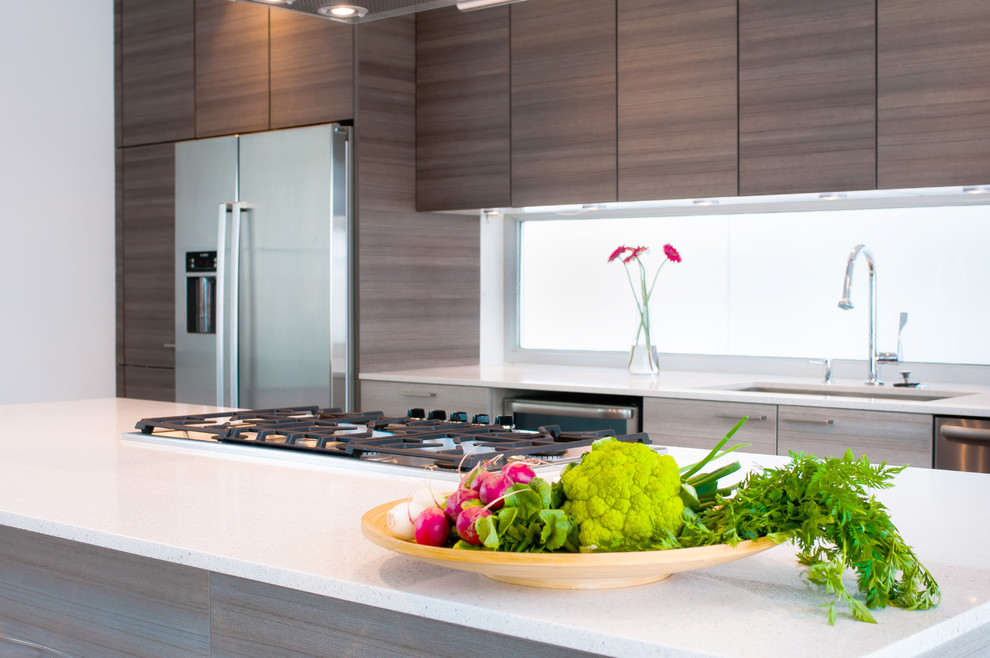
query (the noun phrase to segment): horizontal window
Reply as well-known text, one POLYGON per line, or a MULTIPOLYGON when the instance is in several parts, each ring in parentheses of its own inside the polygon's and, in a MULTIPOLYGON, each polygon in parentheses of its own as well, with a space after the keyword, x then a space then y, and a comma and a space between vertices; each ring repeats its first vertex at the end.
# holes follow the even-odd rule
POLYGON ((518 217, 517 347, 525 350, 628 351, 636 336, 638 317, 627 274, 621 262, 606 262, 611 252, 620 245, 649 247, 644 261, 650 277, 664 258, 663 245, 670 243, 680 252, 682 263, 668 262, 660 273, 650 306, 655 344, 661 352, 708 355, 866 359, 868 330, 868 267, 862 254, 855 263, 851 311, 838 308, 847 259, 853 246, 865 243, 875 257, 877 279, 878 351, 895 351, 901 311, 910 314, 902 335, 905 361, 957 364, 990 364, 990 341, 985 339, 990 322, 990 205, 961 205, 931 207, 803 211, 591 219, 561 216, 554 219, 518 217))

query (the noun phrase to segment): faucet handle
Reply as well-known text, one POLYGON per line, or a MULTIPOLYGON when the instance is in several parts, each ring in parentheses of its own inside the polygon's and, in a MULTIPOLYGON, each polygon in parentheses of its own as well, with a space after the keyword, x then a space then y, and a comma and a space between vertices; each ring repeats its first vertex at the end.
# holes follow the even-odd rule
POLYGON ((807 362, 811 364, 822 365, 824 366, 824 376, 823 383, 827 384, 831 384, 832 372, 832 368, 831 359, 814 359, 807 362))
POLYGON ((898 361, 903 360, 903 356, 902 333, 908 319, 908 312, 900 312, 899 325, 897 340, 897 355, 898 361))
POLYGON ((877 361, 881 363, 898 363, 902 362, 903 356, 903 350, 902 335, 903 329, 907 322, 908 316, 908 312, 900 312, 899 325, 897 341, 897 352, 877 352, 876 357, 877 361))

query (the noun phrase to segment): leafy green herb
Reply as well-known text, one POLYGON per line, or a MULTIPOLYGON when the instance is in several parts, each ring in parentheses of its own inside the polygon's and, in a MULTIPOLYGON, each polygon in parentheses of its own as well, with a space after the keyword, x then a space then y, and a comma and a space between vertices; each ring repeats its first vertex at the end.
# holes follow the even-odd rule
POLYGON ((865 456, 857 460, 850 451, 842 458, 817 459, 812 455, 791 453, 791 463, 785 467, 750 474, 730 499, 716 494, 716 504, 696 514, 686 510, 686 526, 678 538, 681 546, 731 543, 768 536, 779 542, 789 538, 799 547, 799 562, 808 567, 808 579, 837 598, 825 605, 830 625, 836 620, 835 604, 845 602, 855 619, 876 623, 869 610, 891 605, 913 610, 936 607, 940 600, 940 591, 935 580, 900 536, 886 509, 868 490, 891 487, 890 480, 905 467, 871 466, 865 456), (847 590, 842 578, 845 568, 855 569, 859 591, 866 599, 862 602, 847 590))
POLYGON ((535 478, 528 483, 516 483, 509 488, 504 499, 503 507, 489 516, 481 517, 476 521, 476 529, 482 545, 474 546, 460 540, 453 546, 457 549, 492 550, 515 552, 535 552, 563 550, 576 550, 576 539, 577 525, 572 517, 561 510, 551 508, 551 486, 542 478, 535 478))

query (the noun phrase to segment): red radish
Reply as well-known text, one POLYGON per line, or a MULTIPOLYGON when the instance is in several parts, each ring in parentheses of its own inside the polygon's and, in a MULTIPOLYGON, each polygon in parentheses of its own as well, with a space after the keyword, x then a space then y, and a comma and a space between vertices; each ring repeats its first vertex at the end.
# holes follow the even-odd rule
POLYGON ((479 490, 479 496, 481 500, 485 505, 497 510, 503 506, 502 498, 506 495, 507 490, 515 483, 506 475, 499 473, 491 473, 482 484, 479 490))
POLYGON ((535 473, 531 467, 526 463, 521 461, 517 461, 505 465, 502 469, 501 473, 516 483, 527 484, 535 477, 535 473))
POLYGON ((445 506, 445 511, 448 517, 451 521, 455 521, 461 513, 465 503, 471 500, 475 500, 479 498, 478 492, 472 489, 459 488, 448 497, 445 506))
POLYGON ((460 515, 458 516, 455 527, 457 532, 461 539, 470 544, 475 545, 479 545, 481 541, 476 530, 475 525, 476 520, 486 516, 490 516, 491 512, 486 508, 473 506, 464 508, 460 515))
POLYGON ((437 507, 429 507, 419 514, 414 521, 415 539, 418 544, 433 546, 443 546, 447 541, 450 530, 450 524, 444 511, 437 507))
POLYGON ((472 489, 479 492, 485 480, 486 480, 494 474, 481 470, 479 470, 475 475, 469 486, 472 489))

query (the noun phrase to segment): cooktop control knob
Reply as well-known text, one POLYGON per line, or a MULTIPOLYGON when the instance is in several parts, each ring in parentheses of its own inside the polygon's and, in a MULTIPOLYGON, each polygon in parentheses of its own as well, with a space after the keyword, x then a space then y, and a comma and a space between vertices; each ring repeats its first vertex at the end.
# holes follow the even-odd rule
POLYGON ((494 424, 499 425, 505 427, 512 427, 514 424, 514 417, 511 415, 501 415, 497 416, 494 424))
POLYGON ((426 419, 426 413, 423 408, 412 408, 407 411, 407 416, 411 418, 426 419))
POLYGON ((487 425, 491 423, 490 416, 487 414, 475 414, 472 418, 472 424, 487 425))
POLYGON ((450 421, 455 422, 468 422, 468 416, 467 412, 459 411, 450 413, 450 421))
POLYGON ((445 410, 431 410, 427 418, 429 420, 446 420, 447 414, 445 410))

